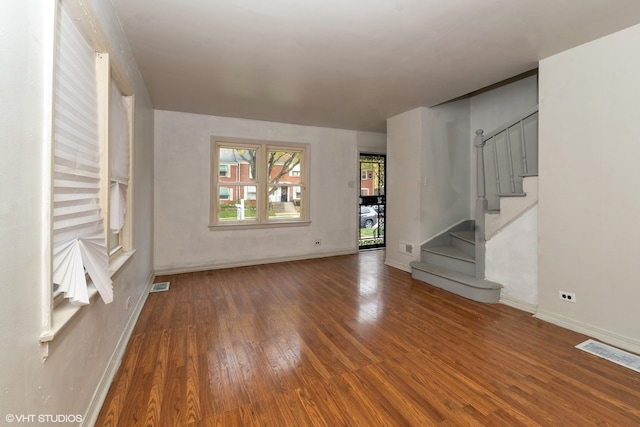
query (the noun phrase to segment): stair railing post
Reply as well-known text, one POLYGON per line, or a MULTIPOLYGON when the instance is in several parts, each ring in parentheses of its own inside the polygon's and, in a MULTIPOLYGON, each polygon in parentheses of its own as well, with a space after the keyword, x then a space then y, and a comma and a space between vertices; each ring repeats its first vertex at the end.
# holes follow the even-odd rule
POLYGON ((475 208, 475 276, 484 280, 485 272, 485 215, 487 210, 488 204, 486 197, 485 170, 484 165, 484 149, 485 143, 482 129, 477 129, 474 144, 476 148, 477 168, 477 196, 475 208))
POLYGON ((523 174, 528 175, 529 173, 528 166, 527 153, 526 148, 527 150, 527 146, 526 142, 525 137, 524 118, 522 121, 521 119, 519 123, 520 129, 520 138, 522 154, 523 174))

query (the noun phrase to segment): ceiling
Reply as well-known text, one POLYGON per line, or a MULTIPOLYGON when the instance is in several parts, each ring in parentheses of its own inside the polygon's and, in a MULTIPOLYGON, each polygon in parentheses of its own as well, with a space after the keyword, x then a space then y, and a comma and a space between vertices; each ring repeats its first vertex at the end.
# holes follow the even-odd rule
POLYGON ((539 60, 572 47, 640 22, 640 1, 636 0, 129 0, 112 0, 123 26, 156 109, 368 131, 385 132, 387 118, 420 106, 431 107, 536 68, 539 60))

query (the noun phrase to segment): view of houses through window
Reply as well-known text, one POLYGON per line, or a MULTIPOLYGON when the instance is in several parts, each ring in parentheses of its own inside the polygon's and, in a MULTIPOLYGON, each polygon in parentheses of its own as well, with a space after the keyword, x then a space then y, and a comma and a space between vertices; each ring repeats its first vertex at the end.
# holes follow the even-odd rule
POLYGON ((239 224, 262 224, 305 221, 308 217, 306 203, 306 146, 278 146, 265 143, 230 143, 216 140, 214 144, 213 170, 218 172, 213 176, 212 201, 212 225, 239 224))

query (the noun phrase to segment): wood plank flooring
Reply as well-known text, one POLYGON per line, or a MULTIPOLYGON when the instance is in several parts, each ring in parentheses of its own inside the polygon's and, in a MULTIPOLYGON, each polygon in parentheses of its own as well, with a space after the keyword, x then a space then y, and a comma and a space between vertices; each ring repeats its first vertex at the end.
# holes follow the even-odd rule
POLYGON ((168 292, 150 294, 99 416, 97 426, 585 426, 593 425, 626 426, 640 425, 640 374, 573 348, 587 337, 535 319, 531 315, 500 304, 486 305, 470 301, 412 279, 409 274, 384 265, 384 251, 373 251, 347 256, 161 277, 156 280, 172 282, 168 292))

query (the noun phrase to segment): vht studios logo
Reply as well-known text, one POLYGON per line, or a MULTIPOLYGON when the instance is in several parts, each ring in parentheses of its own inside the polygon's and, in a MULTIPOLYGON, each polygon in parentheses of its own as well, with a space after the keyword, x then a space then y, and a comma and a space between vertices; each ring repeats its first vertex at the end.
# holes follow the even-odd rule
POLYGON ((66 414, 7 414, 5 417, 5 421, 9 423, 81 423, 83 420, 82 415, 66 414))

